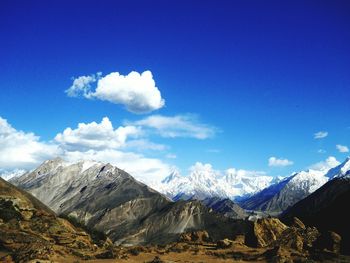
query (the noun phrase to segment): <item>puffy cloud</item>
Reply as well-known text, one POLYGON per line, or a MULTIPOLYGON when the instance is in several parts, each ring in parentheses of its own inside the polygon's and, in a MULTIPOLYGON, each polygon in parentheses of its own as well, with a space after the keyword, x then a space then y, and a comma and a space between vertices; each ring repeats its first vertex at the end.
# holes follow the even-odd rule
POLYGON ((328 136, 328 132, 326 131, 321 131, 314 133, 314 139, 320 139, 324 138, 328 136))
POLYGON ((79 123, 77 129, 67 128, 62 132, 56 135, 55 140, 57 142, 64 148, 70 150, 102 149, 113 148, 115 149, 124 146, 128 137, 136 137, 140 135, 142 131, 138 128, 133 126, 118 127, 117 129, 114 129, 112 124, 108 117, 104 117, 100 123, 93 122, 85 124, 86 123, 79 123))
POLYGON ((347 146, 338 144, 337 143, 336 147, 338 151, 342 153, 346 153, 349 152, 349 148, 347 146))
POLYGON ((56 145, 49 143, 41 142, 39 136, 37 136, 33 133, 27 133, 23 131, 17 130, 10 125, 7 120, 0 117, 0 167, 3 169, 13 169, 17 168, 26 169, 32 168, 40 163, 45 160, 53 157, 61 153, 60 149, 56 145))
POLYGON ((82 96, 89 99, 97 99, 111 102, 112 103, 124 105, 128 111, 135 113, 147 113, 162 108, 165 103, 158 88, 157 88, 151 71, 145 71, 141 74, 132 70, 128 75, 122 75, 118 72, 113 72, 103 77, 100 72, 96 75, 78 77, 73 82, 72 86, 67 91, 68 96, 75 97, 82 96), (95 84, 96 88, 94 91, 91 84, 95 84))
POLYGON ((287 159, 272 157, 271 156, 268 160, 268 165, 272 167, 281 167, 293 165, 293 161, 291 161, 287 159))
POLYGON ((172 168, 167 164, 158 159, 144 157, 143 155, 130 152, 123 152, 118 150, 110 149, 106 149, 102 150, 89 150, 84 152, 78 151, 70 151, 65 153, 65 159, 71 161, 88 160, 92 160, 104 162, 108 162, 129 173, 137 179, 141 181, 146 183, 150 181, 159 181, 164 178, 165 175, 170 174, 172 168))
POLYGON ((194 115, 177 115, 172 117, 159 115, 153 115, 138 121, 133 122, 132 125, 141 126, 148 128, 154 131, 163 137, 168 138, 183 137, 187 137, 199 139, 205 139, 214 136, 217 131, 216 128, 203 123, 199 122, 198 118, 194 115))
POLYGON ((336 157, 330 156, 324 161, 322 161, 314 164, 310 166, 310 169, 316 170, 320 170, 320 171, 324 170, 328 170, 334 167, 335 167, 341 163, 335 158, 336 157))

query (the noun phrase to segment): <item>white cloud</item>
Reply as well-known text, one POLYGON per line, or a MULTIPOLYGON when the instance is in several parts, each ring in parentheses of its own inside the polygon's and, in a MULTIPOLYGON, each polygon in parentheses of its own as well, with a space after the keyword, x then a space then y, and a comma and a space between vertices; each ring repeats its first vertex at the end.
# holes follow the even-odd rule
POLYGON ((225 171, 225 173, 226 175, 240 177, 254 177, 267 176, 266 173, 267 172, 262 171, 246 170, 242 169, 230 168, 225 171))
POLYGON ((342 153, 346 153, 349 152, 349 148, 347 146, 338 144, 337 143, 336 147, 338 151, 342 153))
POLYGON ((281 159, 274 157, 270 157, 268 161, 268 165, 272 167, 272 166, 275 167, 281 167, 293 165, 293 161, 291 161, 287 159, 279 158, 281 159))
POLYGON ((169 154, 166 155, 166 158, 171 159, 175 159, 178 157, 174 154, 169 153, 169 154))
POLYGON ((39 136, 37 136, 33 133, 27 133, 23 131, 17 130, 10 125, 7 120, 0 117, 0 168, 5 169, 13 169, 17 168, 22 169, 26 169, 31 168, 36 165, 47 159, 51 158, 61 153, 59 149, 56 145, 49 143, 41 142, 39 136))
POLYGON ((314 135, 314 139, 319 139, 324 138, 328 136, 328 132, 326 131, 318 131, 320 132, 316 132, 314 135))
POLYGON ((335 167, 341 163, 335 158, 336 157, 330 156, 324 161, 322 161, 314 164, 310 166, 310 169, 317 170, 328 170, 334 167, 335 167))
POLYGON ((323 149, 319 149, 317 152, 322 154, 327 152, 323 149))
POLYGON ((125 106, 128 111, 135 113, 147 113, 161 108, 165 105, 165 101, 161 96, 161 94, 154 81, 151 71, 145 71, 141 74, 132 70, 128 75, 122 75, 118 72, 113 72, 103 77, 100 73, 96 75, 78 77, 73 82, 72 86, 67 91, 68 96, 75 97, 82 96, 89 99, 93 99, 93 98, 117 104, 121 104, 125 106), (96 89, 92 90, 92 83, 96 83, 96 89))
POLYGON ((178 115, 170 117, 166 116, 158 115, 153 115, 144 119, 130 123, 133 125, 145 127, 149 128, 153 130, 161 136, 166 138, 187 137, 199 139, 206 139, 214 136, 217 131, 217 128, 199 122, 197 117, 193 115, 178 115))
POLYGON ((104 117, 100 123, 93 122, 85 124, 86 123, 79 123, 77 129, 67 128, 62 133, 56 134, 55 141, 59 143, 61 147, 72 151, 76 150, 97 149, 106 149, 111 148, 116 149, 125 146, 126 140, 130 137, 136 137, 141 135, 141 130, 134 126, 122 126, 114 129, 112 124, 108 117, 104 117))

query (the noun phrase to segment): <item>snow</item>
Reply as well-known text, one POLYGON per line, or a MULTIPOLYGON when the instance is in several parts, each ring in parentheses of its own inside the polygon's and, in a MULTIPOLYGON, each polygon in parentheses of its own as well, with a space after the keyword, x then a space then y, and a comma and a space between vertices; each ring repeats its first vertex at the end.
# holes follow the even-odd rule
POLYGON ((22 175, 28 171, 21 169, 14 169, 16 170, 6 171, 0 171, 0 177, 4 178, 3 179, 8 181, 9 180, 13 178, 18 177, 22 175))
POLYGON ((178 171, 174 171, 159 183, 151 183, 149 186, 171 198, 175 199, 180 198, 189 198, 193 197, 197 199, 204 199, 210 197, 230 198, 231 199, 245 195, 250 195, 257 192, 270 185, 273 179, 274 178, 257 172, 255 173, 243 170, 229 169, 223 174, 213 169, 210 165, 206 164, 196 163, 190 170, 190 174, 187 176, 181 176, 178 171))

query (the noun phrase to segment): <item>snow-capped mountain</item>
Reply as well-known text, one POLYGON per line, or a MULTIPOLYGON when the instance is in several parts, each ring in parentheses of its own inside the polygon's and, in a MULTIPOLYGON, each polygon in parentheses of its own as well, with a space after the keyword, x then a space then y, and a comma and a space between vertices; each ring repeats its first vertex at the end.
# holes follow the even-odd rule
POLYGON ((6 171, 0 171, 0 177, 1 177, 5 180, 9 180, 13 178, 18 177, 22 175, 28 171, 21 169, 14 169, 16 170, 6 171))
POLYGON ((215 207, 218 211, 227 213, 231 218, 218 214, 198 201, 187 201, 173 202, 161 194, 136 180, 126 172, 113 165, 91 161, 82 161, 75 163, 66 162, 59 158, 45 162, 31 172, 25 174, 19 177, 14 178, 9 182, 29 192, 58 214, 63 214, 74 217, 80 222, 84 223, 90 227, 104 232, 117 244, 125 244, 132 245, 136 244, 172 242, 178 240, 178 234, 185 232, 205 229, 214 239, 222 239, 227 236, 227 229, 234 229, 237 224, 233 217, 241 217, 243 213, 238 206, 232 203, 218 203, 215 207))
POLYGON ((285 210, 299 201, 305 198, 318 189, 330 180, 337 176, 345 175, 350 169, 350 160, 348 157, 343 163, 333 168, 328 167, 320 170, 315 170, 311 169, 292 174, 291 176, 280 182, 272 185, 247 199, 240 203, 243 208, 253 210, 259 210, 279 213, 285 210))
POLYGON ((233 199, 244 196, 253 194, 270 185, 273 179, 274 178, 259 172, 251 172, 243 170, 229 169, 223 174, 212 169, 211 165, 207 164, 196 163, 191 169, 189 176, 181 176, 177 170, 172 173, 159 183, 154 183, 150 185, 153 188, 171 198, 174 200, 185 199, 197 199, 202 200, 211 197, 216 197, 233 199))

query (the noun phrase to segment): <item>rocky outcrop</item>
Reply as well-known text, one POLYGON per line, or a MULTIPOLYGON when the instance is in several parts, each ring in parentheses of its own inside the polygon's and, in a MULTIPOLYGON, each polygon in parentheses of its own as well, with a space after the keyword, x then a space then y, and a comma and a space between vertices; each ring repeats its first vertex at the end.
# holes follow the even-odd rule
POLYGON ((288 227, 281 222, 281 221, 276 218, 263 218, 251 223, 251 226, 245 240, 248 246, 257 247, 264 247, 268 246, 280 238, 282 234, 288 227))
POLYGON ((345 175, 345 176, 333 179, 309 196, 296 204, 282 215, 281 220, 288 224, 293 217, 299 217, 306 225, 315 226, 322 232, 332 231, 339 234, 342 237, 341 248, 342 253, 350 254, 350 226, 348 216, 346 216, 345 212, 349 204, 350 196, 350 177, 345 175))
POLYGON ((49 260, 53 257, 68 255, 74 255, 83 258, 94 258, 95 254, 105 250, 95 245, 89 235, 80 229, 75 228, 72 224, 65 220, 56 216, 55 213, 31 195, 17 188, 0 178, 0 248, 10 252, 14 261, 19 262, 26 262, 30 260, 39 259, 49 260))

